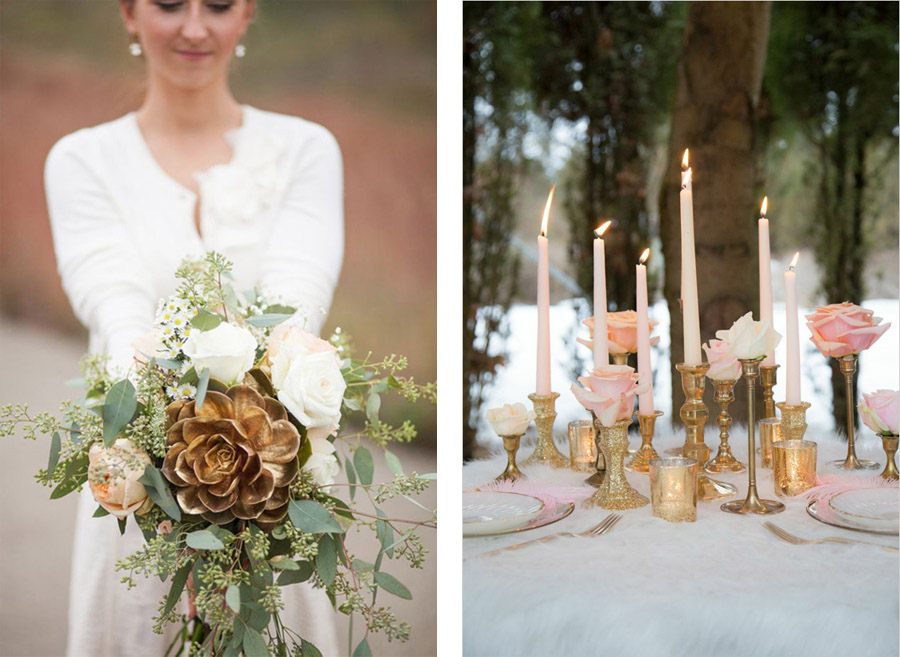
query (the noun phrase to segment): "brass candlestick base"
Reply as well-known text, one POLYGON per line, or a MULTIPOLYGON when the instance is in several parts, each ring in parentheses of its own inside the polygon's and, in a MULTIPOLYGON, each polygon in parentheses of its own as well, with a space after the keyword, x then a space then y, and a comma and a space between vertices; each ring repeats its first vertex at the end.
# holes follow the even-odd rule
POLYGON ((855 395, 853 384, 853 376, 857 368, 858 354, 851 354, 838 358, 840 369, 845 379, 848 447, 846 459, 832 462, 831 465, 847 470, 863 470, 876 469, 881 466, 873 461, 860 459, 856 456, 855 447, 855 427, 854 423, 855 395))
POLYGON ((785 506, 781 502, 759 498, 756 486, 755 431, 755 386, 760 374, 760 363, 764 357, 753 359, 739 359, 742 364, 743 376, 747 384, 748 406, 748 466, 749 480, 747 497, 742 501, 736 500, 722 504, 721 509, 727 512, 738 514, 756 514, 765 515, 778 513, 784 510, 785 506))
POLYGON ((777 382, 777 370, 780 365, 773 365, 769 366, 760 366, 760 379, 762 388, 763 412, 761 419, 776 417, 775 408, 776 407, 773 395, 773 389, 777 382))
MULTIPOLYGON (((708 415, 708 411, 703 401, 703 395, 709 364, 703 363, 695 366, 679 363, 676 368, 681 374, 682 387, 685 395, 685 401, 679 413, 686 430, 686 440, 680 451, 684 457, 696 460, 698 464, 707 462, 710 457, 710 450, 704 441, 704 430, 708 415)), ((712 479, 705 474, 699 473, 697 487, 698 499, 707 501, 736 494, 737 490, 733 485, 712 479)))
POLYGON ((802 440, 804 436, 807 426, 806 419, 806 411, 812 405, 807 402, 801 402, 795 405, 788 404, 787 402, 781 402, 776 405, 781 412, 781 427, 782 439, 787 440, 802 440))
POLYGON ((900 472, 897 467, 895 460, 895 455, 898 449, 898 435, 882 435, 883 448, 886 455, 886 465, 880 476, 887 480, 896 480, 900 479, 900 472))
POLYGON ((629 351, 624 353, 610 354, 613 364, 618 365, 628 365, 628 360, 630 355, 629 351))
POLYGON ((720 410, 717 420, 720 431, 720 443, 716 457, 707 463, 704 468, 707 472, 716 473, 727 472, 736 473, 743 472, 745 468, 743 464, 733 456, 729 442, 729 429, 732 424, 732 418, 728 412, 728 406, 735 400, 734 391, 735 380, 714 380, 715 390, 715 401, 719 404, 720 410))
POLYGON ((606 468, 606 473, 602 483, 592 497, 585 501, 584 506, 588 507, 599 506, 603 508, 616 510, 637 508, 649 504, 649 499, 645 497, 632 488, 625 477, 624 466, 624 458, 628 447, 627 432, 632 420, 623 420, 611 427, 603 426, 599 421, 595 419, 595 427, 599 436, 599 446, 605 458, 606 468))
POLYGON ((506 468, 503 473, 496 477, 495 481, 515 481, 528 478, 518 469, 516 462, 516 453, 519 447, 521 438, 523 434, 518 435, 502 436, 503 441, 503 445, 508 457, 508 462, 506 468))
POLYGON ((655 425, 657 418, 663 415, 663 411, 655 411, 653 414, 643 415, 638 414, 639 427, 642 439, 642 444, 626 468, 636 472, 645 473, 649 473, 649 464, 651 459, 659 458, 658 454, 652 445, 652 441, 655 429, 655 425))
POLYGON ((556 468, 565 468, 568 462, 566 458, 557 448, 553 439, 553 425, 557 415, 555 409, 555 402, 560 393, 552 392, 548 395, 540 395, 533 393, 528 397, 532 401, 535 413, 535 422, 537 429, 537 442, 533 452, 523 465, 546 464, 556 468))

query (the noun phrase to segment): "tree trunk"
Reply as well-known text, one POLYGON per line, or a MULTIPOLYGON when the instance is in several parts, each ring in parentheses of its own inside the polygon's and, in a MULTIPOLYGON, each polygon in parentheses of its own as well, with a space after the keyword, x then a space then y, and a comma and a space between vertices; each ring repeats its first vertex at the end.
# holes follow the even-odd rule
POLYGON ((466 31, 464 41, 464 61, 463 82, 464 86, 463 137, 463 274, 464 278, 463 291, 463 344, 464 374, 462 383, 463 411, 463 457, 465 461, 472 458, 475 444, 475 430, 470 417, 472 408, 471 397, 472 377, 470 376, 474 345, 474 316, 476 305, 472 298, 472 287, 474 283, 470 275, 474 225, 473 195, 476 145, 475 98, 476 94, 473 78, 476 74, 473 59, 474 46, 466 31))
MULTIPOLYGON (((689 7, 678 70, 669 144, 668 167, 661 200, 661 235, 665 260, 664 292, 671 316, 671 344, 673 420, 677 420, 683 396, 675 364, 683 360, 682 314, 680 307, 680 165, 684 149, 689 147, 691 159, 701 334, 704 341, 714 337, 716 330, 729 328, 736 319, 752 309, 758 318, 758 259, 756 219, 761 195, 754 187, 757 141, 756 118, 767 44, 770 10, 770 2, 693 2, 689 7)), ((737 420, 747 420, 744 387, 739 384, 733 412, 737 420)), ((707 386, 707 405, 712 408, 712 388, 707 386)))

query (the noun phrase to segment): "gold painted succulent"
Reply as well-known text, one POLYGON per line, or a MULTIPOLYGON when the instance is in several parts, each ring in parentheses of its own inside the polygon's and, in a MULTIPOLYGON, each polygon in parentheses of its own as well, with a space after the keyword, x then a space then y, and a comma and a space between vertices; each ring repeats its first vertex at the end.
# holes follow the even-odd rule
POLYGON ((273 525, 286 516, 289 499, 289 486, 298 473, 297 455, 302 441, 299 432, 288 420, 287 412, 279 402, 245 385, 234 385, 225 394, 209 390, 198 412, 193 401, 182 400, 171 403, 166 410, 168 419, 167 442, 168 448, 162 468, 163 475, 177 487, 177 501, 184 512, 201 516, 213 524, 225 524, 235 519, 254 520, 263 525, 273 525))

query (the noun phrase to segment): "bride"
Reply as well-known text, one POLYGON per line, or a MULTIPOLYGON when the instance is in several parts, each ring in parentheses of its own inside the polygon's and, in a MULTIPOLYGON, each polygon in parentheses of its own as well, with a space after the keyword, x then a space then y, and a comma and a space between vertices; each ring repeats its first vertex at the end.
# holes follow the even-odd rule
MULTIPOLYGON (((90 351, 109 355, 112 367, 125 371, 133 364, 134 342, 151 328, 158 300, 175 292, 174 272, 182 259, 215 249, 233 262, 237 290, 257 287, 300 309, 294 319, 319 332, 339 275, 343 251, 343 190, 341 156, 335 140, 325 128, 307 121, 238 104, 231 92, 227 76, 232 59, 247 52, 241 41, 254 13, 255 0, 120 0, 120 10, 131 39, 129 52, 147 63, 147 94, 139 109, 111 122, 77 131, 58 141, 46 161, 45 186, 59 272, 74 311, 90 333, 90 351)), ((171 638, 153 634, 150 626, 168 586, 150 578, 129 593, 119 581, 113 564, 139 548, 144 538, 133 522, 121 538, 113 517, 91 518, 97 505, 87 489, 79 499, 70 593, 68 655, 80 657, 162 655, 171 638)), ((324 592, 297 585, 286 588, 284 620, 329 657, 338 653, 333 613, 324 592)))

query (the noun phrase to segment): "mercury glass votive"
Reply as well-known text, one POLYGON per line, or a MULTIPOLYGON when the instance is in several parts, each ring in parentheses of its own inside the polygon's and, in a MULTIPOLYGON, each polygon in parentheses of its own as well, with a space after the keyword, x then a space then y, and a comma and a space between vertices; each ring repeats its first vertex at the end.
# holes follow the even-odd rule
POLYGON ((800 440, 784 440, 776 442, 773 446, 773 475, 776 496, 795 496, 803 493, 816 485, 816 469, 817 445, 814 441, 800 440))
POLYGON ((592 472, 596 469, 597 451, 595 432, 592 420, 576 420, 568 423, 568 437, 570 461, 570 466, 574 471, 592 472))
POLYGON ((760 434, 760 446, 761 466, 765 468, 772 468, 773 453, 772 448, 774 443, 783 440, 781 420, 776 417, 760 419, 758 423, 760 434))
POLYGON ((652 459, 649 465, 649 474, 651 495, 652 515, 670 522, 692 522, 696 521, 698 463, 695 459, 679 457, 652 459))

